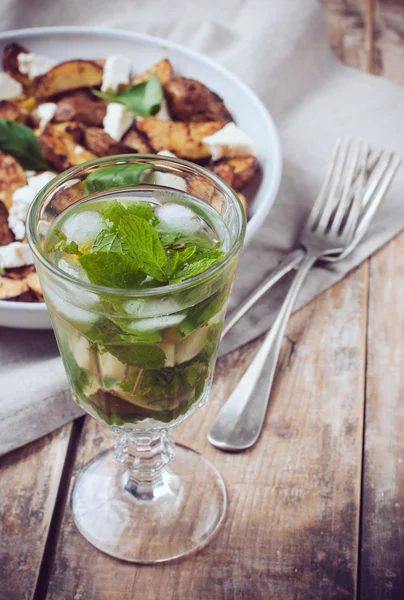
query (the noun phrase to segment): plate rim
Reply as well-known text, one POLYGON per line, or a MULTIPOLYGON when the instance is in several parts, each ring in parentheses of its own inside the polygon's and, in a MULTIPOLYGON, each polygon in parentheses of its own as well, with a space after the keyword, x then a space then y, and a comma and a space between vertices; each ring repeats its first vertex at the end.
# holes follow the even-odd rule
MULTIPOLYGON (((260 227, 259 222, 269 214, 277 195, 279 189, 283 167, 282 149, 278 132, 274 121, 270 113, 262 101, 255 92, 236 75, 218 62, 203 54, 171 40, 148 34, 135 31, 128 31, 117 28, 94 26, 70 25, 65 26, 60 25, 15 29, 0 33, 0 41, 21 37, 34 37, 43 35, 59 33, 66 34, 81 34, 90 35, 94 34, 139 40, 151 45, 159 44, 171 48, 196 60, 204 62, 240 87, 259 111, 272 133, 274 148, 273 174, 266 192, 267 197, 272 199, 268 209, 264 204, 258 208, 250 221, 253 227, 248 228, 248 222, 244 244, 245 248, 260 227)), ((0 310, 12 309, 16 311, 43 312, 47 310, 46 304, 12 301, 0 301, 0 310)))

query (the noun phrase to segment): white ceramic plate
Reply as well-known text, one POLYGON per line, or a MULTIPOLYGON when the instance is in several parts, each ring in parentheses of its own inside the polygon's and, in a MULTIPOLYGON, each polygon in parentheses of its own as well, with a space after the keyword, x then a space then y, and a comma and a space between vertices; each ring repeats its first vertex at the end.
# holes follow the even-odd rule
MULTIPOLYGON (((30 51, 46 55, 61 61, 76 58, 90 59, 107 57, 112 54, 121 54, 131 58, 135 72, 141 72, 165 56, 172 62, 175 73, 201 81, 222 97, 237 123, 253 140, 263 176, 254 191, 254 199, 250 206, 250 219, 247 227, 246 244, 252 239, 272 207, 279 185, 282 167, 282 159, 278 135, 273 120, 264 105, 250 89, 231 73, 210 59, 172 42, 151 36, 111 29, 83 27, 46 27, 11 31, 0 35, 0 55, 4 46, 14 41, 26 46, 30 51)), ((50 321, 45 304, 9 302, 0 301, 0 326, 34 329, 51 328, 50 321)))

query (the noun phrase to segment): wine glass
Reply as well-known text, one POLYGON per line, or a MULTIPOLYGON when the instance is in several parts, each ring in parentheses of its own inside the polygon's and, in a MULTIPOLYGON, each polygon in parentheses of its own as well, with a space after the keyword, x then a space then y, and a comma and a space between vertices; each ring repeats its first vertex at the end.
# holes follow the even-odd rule
POLYGON ((42 190, 31 206, 27 220, 28 238, 74 399, 86 411, 116 434, 115 448, 96 456, 78 475, 72 494, 73 518, 80 532, 97 548, 117 558, 140 563, 162 562, 186 555, 209 542, 224 518, 226 506, 226 489, 221 475, 211 462, 190 448, 174 444, 168 433, 172 427, 190 416, 208 400, 227 302, 230 294, 245 233, 245 214, 237 194, 218 177, 204 168, 172 157, 134 154, 98 159, 73 168, 59 175, 42 190), (80 225, 83 230, 91 226, 85 214, 88 203, 101 202, 112 199, 129 203, 132 199, 153 202, 157 199, 162 204, 173 200, 188 205, 211 226, 225 251, 224 258, 207 270, 187 280, 165 286, 129 290, 93 285, 72 267, 63 269, 51 260, 46 245, 49 233, 72 206, 83 210, 80 225), (138 342, 133 336, 146 329, 152 338, 138 342))

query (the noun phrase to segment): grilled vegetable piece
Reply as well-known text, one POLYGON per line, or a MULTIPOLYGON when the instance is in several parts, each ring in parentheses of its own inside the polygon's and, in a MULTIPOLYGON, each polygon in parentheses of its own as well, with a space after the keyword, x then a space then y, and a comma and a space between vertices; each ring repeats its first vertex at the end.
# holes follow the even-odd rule
POLYGON ((221 177, 236 190, 238 191, 244 188, 249 181, 253 178, 258 168, 258 160, 253 156, 247 156, 245 157, 235 158, 222 160, 213 166, 209 166, 208 168, 221 177))
POLYGON ((187 178, 187 192, 204 201, 209 204, 214 195, 215 191, 214 184, 203 178, 197 175, 192 175, 187 178))
POLYGON ((196 123, 214 121, 219 121, 225 123, 232 121, 232 116, 225 106, 223 100, 215 93, 199 81, 182 77, 176 77, 169 80, 164 86, 164 91, 170 114, 174 120, 196 123))
POLYGON ((20 188, 27 184, 27 178, 24 170, 14 157, 0 151, 0 201, 4 203, 5 206, 8 210, 12 204, 12 197, 16 189, 20 188))
POLYGON ((191 160, 201 160, 210 158, 210 152, 208 147, 202 143, 202 139, 206 136, 211 135, 222 128, 222 123, 213 121, 205 123, 186 123, 166 121, 162 121, 152 118, 148 118, 136 123, 137 129, 144 135, 155 152, 163 150, 169 150, 179 157, 191 160))
POLYGON ((8 211, 5 205, 0 200, 0 246, 5 246, 14 241, 14 236, 12 232, 8 226, 8 211))
POLYGON ((38 276, 36 272, 33 272, 28 274, 25 278, 25 282, 26 282, 30 290, 32 290, 39 299, 42 299, 43 295, 38 276))
POLYGON ((124 144, 113 139, 108 133, 97 127, 87 127, 84 133, 84 144, 86 148, 98 156, 108 156, 118 154, 122 154, 130 151, 124 144))
POLYGON ((106 113, 106 105, 102 102, 98 102, 80 97, 71 96, 67 96, 57 102, 57 109, 53 120, 56 122, 77 121, 92 126, 101 126, 106 113))
POLYGON ((141 153, 146 154, 154 151, 144 138, 135 128, 131 128, 123 137, 122 142, 125 146, 131 150, 133 150, 137 153, 141 153))
POLYGON ((24 47, 17 43, 12 43, 7 45, 4 49, 3 54, 3 68, 5 72, 18 81, 25 87, 27 87, 30 85, 30 81, 27 75, 20 72, 17 58, 20 53, 29 53, 29 51, 24 47))
POLYGON ((173 74, 173 69, 171 64, 168 59, 162 59, 157 63, 143 73, 138 75, 133 78, 130 83, 132 85, 140 83, 149 79, 154 74, 156 74, 161 84, 163 85, 172 78, 173 74))
POLYGON ((24 279, 12 279, 6 276, 0 276, 0 300, 13 300, 20 299, 19 297, 26 292, 30 291, 29 287, 27 283, 24 279))
POLYGON ((73 90, 84 87, 95 87, 100 85, 102 81, 103 71, 102 67, 97 64, 93 61, 83 60, 72 60, 58 64, 44 75, 39 78, 36 90, 37 97, 47 98, 69 90, 73 90))
POLYGON ((28 110, 19 104, 15 102, 7 100, 0 100, 0 119, 5 119, 16 122, 25 123, 27 122, 29 114, 28 110))
POLYGON ((82 135, 82 130, 77 122, 68 122, 70 123, 48 124, 40 135, 39 140, 41 148, 49 164, 57 171, 62 171, 74 166, 95 158, 94 154, 85 149, 78 153, 77 148, 81 141, 82 135))

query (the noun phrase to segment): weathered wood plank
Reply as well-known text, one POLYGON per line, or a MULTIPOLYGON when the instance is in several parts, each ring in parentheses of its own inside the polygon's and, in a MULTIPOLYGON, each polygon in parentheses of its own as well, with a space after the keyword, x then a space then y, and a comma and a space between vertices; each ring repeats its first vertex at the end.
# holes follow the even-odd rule
POLYGON ((72 425, 70 424, 43 438, 0 458, 0 600, 28 600, 33 598, 45 545, 59 487, 60 480, 65 461, 71 433, 72 425))
MULTIPOLYGON (((192 558, 153 567, 131 565, 109 558, 90 546, 73 525, 69 504, 66 509, 47 596, 48 600, 117 600, 122 598, 221 600, 250 600, 276 598, 329 600, 355 597, 358 541, 365 356, 365 335, 367 312, 367 265, 363 266, 325 293, 293 317, 282 353, 281 363, 263 435, 258 444, 250 451, 236 455, 219 452, 207 442, 206 435, 215 413, 241 376, 260 342, 256 342, 220 360, 210 402, 178 429, 174 437, 209 456, 220 469, 226 479, 229 495, 229 507, 225 522, 218 535, 208 547, 192 558)), ((112 441, 93 420, 86 420, 77 459, 77 470, 112 441)))
POLYGON ((373 256, 370 262, 369 314, 367 375, 367 392, 364 447, 364 472, 361 549, 360 600, 402 600, 404 596, 404 386, 404 233, 373 256))

